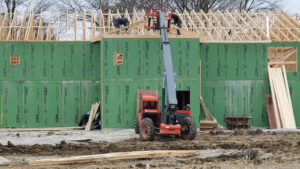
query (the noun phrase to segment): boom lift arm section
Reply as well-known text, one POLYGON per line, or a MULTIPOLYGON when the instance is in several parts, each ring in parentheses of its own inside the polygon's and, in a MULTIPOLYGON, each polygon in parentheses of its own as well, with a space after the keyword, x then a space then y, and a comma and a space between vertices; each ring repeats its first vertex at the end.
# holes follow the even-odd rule
POLYGON ((177 110, 178 100, 177 102, 176 89, 176 81, 175 74, 173 70, 173 69, 170 44, 168 38, 168 33, 167 28, 165 22, 165 13, 161 11, 159 13, 159 22, 161 35, 164 64, 164 76, 163 78, 164 86, 162 94, 163 94, 163 102, 162 107, 163 105, 162 113, 163 111, 163 117, 162 119, 164 124, 176 124, 176 118, 175 114, 177 110), (164 105, 165 89, 167 93, 167 104, 166 106, 164 105))

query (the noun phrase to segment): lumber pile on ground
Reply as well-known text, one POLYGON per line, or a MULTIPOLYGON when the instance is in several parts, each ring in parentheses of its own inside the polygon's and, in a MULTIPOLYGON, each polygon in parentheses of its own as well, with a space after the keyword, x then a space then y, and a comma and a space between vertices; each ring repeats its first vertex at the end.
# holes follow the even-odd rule
POLYGON ((95 117, 97 111, 99 107, 99 103, 97 102, 91 106, 90 114, 89 115, 89 119, 87 124, 85 128, 85 131, 90 131, 91 125, 95 117))
POLYGON ((271 68, 269 65, 268 68, 269 78, 271 91, 272 95, 272 99, 275 117, 276 124, 277 128, 290 128, 295 129, 296 127, 295 121, 292 104, 288 84, 285 66, 283 65, 282 67, 278 68, 271 68))
POLYGON ((218 128, 218 124, 214 118, 210 113, 208 109, 203 100, 202 96, 200 96, 200 103, 203 109, 205 117, 205 120, 200 120, 200 130, 214 130, 218 128))
POLYGON ((115 153, 101 154, 95 155, 77 156, 64 158, 48 159, 43 160, 29 161, 29 165, 47 165, 66 164, 84 163, 91 162, 95 162, 113 160, 137 159, 144 158, 166 157, 179 156, 185 156, 192 155, 200 151, 198 150, 154 150, 152 151, 142 151, 122 152, 115 153))

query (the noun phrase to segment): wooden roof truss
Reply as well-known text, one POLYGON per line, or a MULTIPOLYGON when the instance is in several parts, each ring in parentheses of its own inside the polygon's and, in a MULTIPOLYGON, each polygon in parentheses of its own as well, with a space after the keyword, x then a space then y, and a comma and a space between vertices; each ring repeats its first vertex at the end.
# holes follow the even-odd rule
MULTIPOLYGON (((159 36, 159 31, 144 29, 146 23, 144 10, 138 12, 135 10, 130 14, 126 9, 125 13, 120 13, 117 9, 117 13, 112 13, 109 9, 108 13, 99 12, 83 13, 46 13, 34 14, 33 12, 27 13, 2 13, 0 19, 0 40, 3 41, 91 41, 97 41, 104 37, 140 37, 159 36), (115 28, 113 20, 123 15, 130 19, 130 25, 119 29, 115 28)), ((272 12, 268 11, 264 12, 260 11, 256 12, 251 11, 247 13, 245 11, 239 12, 235 11, 231 12, 226 11, 222 12, 218 11, 205 13, 203 11, 197 12, 193 11, 180 13, 176 11, 182 21, 182 27, 180 28, 173 26, 170 32, 170 37, 198 37, 201 42, 255 42, 278 41, 300 41, 300 15, 292 15, 284 11, 279 11, 272 12), (181 35, 176 35, 176 28, 181 30, 181 35)))

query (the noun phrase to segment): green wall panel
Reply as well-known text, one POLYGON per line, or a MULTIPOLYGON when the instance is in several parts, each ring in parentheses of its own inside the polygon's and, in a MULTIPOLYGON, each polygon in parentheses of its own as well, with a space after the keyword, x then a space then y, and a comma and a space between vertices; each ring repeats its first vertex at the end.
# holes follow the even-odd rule
POLYGON ((77 126, 82 115, 90 110, 91 104, 100 100, 100 43, 78 42, 0 42, 0 75, 0 92, 4 95, 3 108, 3 127, 50 127, 77 126), (21 56, 20 64, 16 65, 10 65, 10 56, 21 56))
MULTIPOLYGON (((208 108, 221 124, 224 125, 224 117, 230 115, 248 115, 252 117, 251 121, 251 125, 256 126, 268 126, 268 119, 266 110, 265 99, 266 94, 270 94, 268 75, 267 71, 268 53, 268 47, 285 46, 296 46, 299 54, 300 50, 300 43, 296 42, 277 42, 275 43, 258 43, 244 44, 232 43, 222 44, 216 43, 200 44, 200 57, 202 61, 202 94, 205 102, 208 108)), ((290 88, 296 122, 299 127, 300 123, 300 105, 296 103, 300 98, 300 93, 296 91, 300 90, 299 81, 300 76, 298 72, 288 72, 287 74, 290 88)))
MULTIPOLYGON (((141 39, 120 39, 115 38, 111 39, 102 39, 101 45, 102 45, 103 76, 103 79, 147 79, 151 78, 156 79, 162 79, 162 75, 164 71, 162 51, 161 50, 161 40, 157 38, 141 39), (123 65, 113 65, 113 58, 114 52, 123 52, 123 65)), ((170 39, 171 48, 172 56, 173 60, 174 70, 177 74, 177 78, 198 78, 199 62, 199 46, 198 39, 170 39)))
MULTIPOLYGON (((103 128, 132 128, 134 127, 136 108, 136 94, 137 90, 157 90, 160 98, 161 98, 161 92, 162 82, 157 80, 142 80, 120 81, 116 82, 116 81, 105 80, 103 83, 103 128)), ((191 109, 192 115, 199 128, 200 107, 199 100, 199 81, 193 81, 177 80, 177 90, 187 90, 191 91, 191 109)))
MULTIPOLYGON (((158 90, 160 97, 162 84, 162 74, 164 70, 160 38, 137 39, 125 38, 120 39, 114 38, 108 39, 104 38, 100 43, 78 42, 0 42, 0 92, 5 96, 2 104, 4 114, 3 127, 41 127, 72 126, 77 125, 82 115, 89 110, 92 103, 103 100, 103 128, 132 128, 134 124, 136 107, 136 90, 141 89, 147 89, 158 90), (113 65, 113 52, 123 52, 124 61, 123 65, 113 65), (9 60, 10 56, 21 56, 21 61, 19 65, 10 65, 9 60)), ((200 107, 199 100, 199 59, 201 59, 201 89, 204 100, 209 110, 217 119, 220 124, 224 126, 224 117, 228 115, 247 115, 252 116, 251 125, 256 126, 268 126, 268 121, 265 103, 265 95, 270 93, 269 84, 267 73, 268 47, 273 46, 296 46, 300 54, 300 42, 252 43, 209 43, 199 44, 199 39, 183 39, 175 38, 170 40, 173 64, 177 77, 177 90, 189 90, 191 94, 191 108, 193 117, 199 127, 199 119, 203 117, 203 111, 200 107)), ((300 105, 296 103, 300 98, 300 74, 296 72, 287 72, 296 122, 300 127, 300 105)))
MULTIPOLYGON (((156 38, 140 39, 107 39, 103 38, 101 42, 101 54, 103 65, 102 77, 103 87, 103 128, 133 128, 134 126, 136 107, 136 94, 137 90, 157 90, 161 97, 162 79, 162 75, 164 71, 163 58, 161 48, 161 39, 156 38), (114 52, 123 52, 123 65, 113 65, 113 58, 114 52)), ((174 70, 176 72, 177 84, 177 90, 187 90, 191 91, 191 109, 193 117, 199 126, 200 109, 199 96, 199 60, 200 56, 198 39, 170 39, 171 48, 174 70)))

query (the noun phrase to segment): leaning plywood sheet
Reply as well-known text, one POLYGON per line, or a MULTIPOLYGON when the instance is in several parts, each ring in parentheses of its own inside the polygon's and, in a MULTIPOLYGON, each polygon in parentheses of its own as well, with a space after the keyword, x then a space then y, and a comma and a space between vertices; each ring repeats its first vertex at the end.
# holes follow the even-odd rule
POLYGON ((54 159, 47 159, 43 160, 29 161, 29 165, 47 165, 66 164, 82 163, 93 162, 103 161, 114 160, 135 159, 144 158, 165 157, 178 156, 185 156, 194 154, 200 150, 154 150, 152 151, 143 151, 123 152, 114 153, 102 154, 94 155, 78 156, 62 158, 54 159))
POLYGON ((277 102, 275 93, 274 88, 273 82, 272 79, 272 71, 269 65, 268 66, 268 71, 270 83, 270 87, 272 96, 272 100, 274 109, 274 112, 276 123, 277 128, 282 128, 280 119, 279 115, 277 102))
POLYGON ((281 67, 283 68, 268 68, 269 70, 269 74, 270 84, 273 100, 273 102, 274 108, 278 107, 278 112, 276 113, 275 111, 276 122, 280 121, 280 126, 283 128, 296 128, 295 120, 290 95, 288 84, 288 82, 286 76, 285 66, 281 67))
POLYGON ((269 125, 270 129, 275 129, 280 128, 277 125, 276 120, 274 108, 273 104, 273 100, 271 95, 267 95, 266 98, 266 105, 269 122, 269 125))
POLYGON ((89 115, 89 119, 87 124, 85 128, 85 131, 90 131, 91 125, 98 109, 99 107, 99 103, 97 102, 91 106, 90 114, 89 115))

